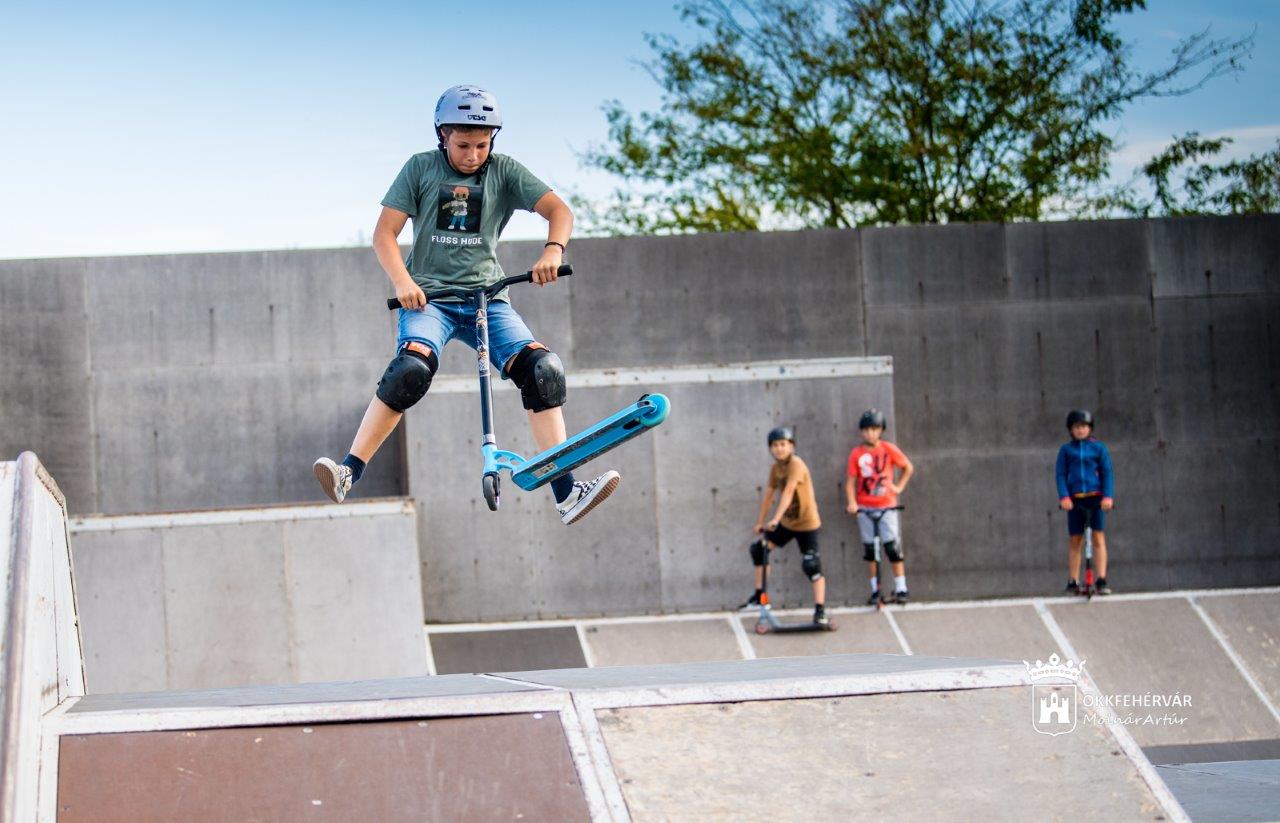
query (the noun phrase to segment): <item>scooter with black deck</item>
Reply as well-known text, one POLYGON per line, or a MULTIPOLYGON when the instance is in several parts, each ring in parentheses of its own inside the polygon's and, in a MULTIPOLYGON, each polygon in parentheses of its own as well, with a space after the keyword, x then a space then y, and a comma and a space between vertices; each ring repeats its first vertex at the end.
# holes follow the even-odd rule
POLYGON ((836 627, 834 621, 824 624, 814 622, 794 624, 784 623, 773 613, 768 593, 768 580, 770 565, 770 551, 765 537, 761 536, 758 540, 763 553, 761 588, 759 599, 759 615, 754 629, 757 634, 778 633, 803 633, 825 631, 834 631, 836 627))

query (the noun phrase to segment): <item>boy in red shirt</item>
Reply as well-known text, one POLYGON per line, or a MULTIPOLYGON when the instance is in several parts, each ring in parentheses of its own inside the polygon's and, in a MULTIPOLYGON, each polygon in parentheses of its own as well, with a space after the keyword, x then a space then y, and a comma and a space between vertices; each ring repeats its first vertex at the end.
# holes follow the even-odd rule
POLYGON ((892 565, 895 587, 894 602, 905 604, 908 600, 903 552, 899 546, 899 531, 897 497, 906 487, 914 471, 913 465, 901 450, 893 444, 881 439, 886 423, 883 413, 874 408, 863 413, 859 423, 863 442, 852 450, 849 457, 845 488, 848 512, 857 516, 860 534, 864 547, 864 559, 868 562, 870 583, 872 593, 868 603, 873 605, 881 601, 874 544, 877 516, 882 548, 892 565), (894 483, 895 467, 902 470, 898 481, 894 483))

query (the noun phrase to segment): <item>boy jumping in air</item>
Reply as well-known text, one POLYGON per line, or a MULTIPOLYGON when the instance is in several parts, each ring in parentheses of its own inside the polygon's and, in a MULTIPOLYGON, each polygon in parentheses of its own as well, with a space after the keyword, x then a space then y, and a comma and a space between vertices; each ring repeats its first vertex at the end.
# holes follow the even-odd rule
POLYGON ((750 549, 755 570, 755 593, 743 606, 759 605, 762 592, 765 552, 785 545, 794 538, 802 555, 802 569, 812 582, 815 604, 813 623, 822 626, 830 626, 830 619, 825 612, 825 579, 822 574, 817 537, 821 523, 810 473, 804 461, 795 454, 795 435, 792 427, 782 426, 771 430, 767 437, 768 446, 774 460, 754 528, 754 533, 762 535, 764 543, 752 542, 750 549), (771 517, 769 512, 774 500, 778 502, 771 517))
POLYGON ((894 602, 907 604, 909 595, 906 583, 904 555, 899 543, 898 495, 904 491, 914 472, 913 464, 896 445, 881 439, 886 425, 884 414, 874 408, 863 413, 859 422, 863 442, 852 450, 849 456, 845 489, 848 513, 856 515, 864 551, 864 559, 868 562, 871 593, 868 603, 874 605, 881 601, 879 578, 874 545, 878 521, 882 550, 891 562, 895 587, 894 602), (899 467, 902 474, 895 483, 895 470, 899 467))
POLYGON ((1092 436, 1095 421, 1088 410, 1073 410, 1068 414, 1066 424, 1072 440, 1060 446, 1055 471, 1060 508, 1068 513, 1069 553, 1069 576, 1066 593, 1079 594, 1078 579, 1086 520, 1091 522, 1094 562, 1098 577, 1096 590, 1099 595, 1111 594, 1111 590, 1107 583, 1107 552, 1105 534, 1105 513, 1113 508, 1114 481, 1111 461, 1107 447, 1092 436))
MULTIPOLYGON (((326 496, 340 504, 408 409, 425 395, 439 366, 439 352, 455 337, 476 348, 475 305, 454 299, 427 301, 424 291, 449 287, 476 288, 491 285, 505 276, 495 256, 498 237, 516 208, 535 212, 549 221, 548 239, 532 270, 534 283, 540 286, 555 281, 574 222, 570 209, 548 186, 509 156, 491 153, 494 137, 503 125, 496 97, 484 89, 463 85, 447 89, 437 102, 434 119, 439 148, 411 156, 387 192, 374 234, 373 248, 400 301, 396 354, 381 379, 345 459, 339 464, 324 456, 314 463, 314 472, 326 496), (408 257, 402 261, 397 239, 407 220, 413 219, 413 243, 408 257)), ((561 407, 566 399, 566 378, 560 358, 536 340, 503 291, 488 306, 491 364, 519 388, 538 450, 548 450, 567 439, 561 407)), ((612 494, 621 479, 617 471, 608 471, 589 482, 577 482, 571 473, 550 483, 562 522, 571 525, 612 494)))

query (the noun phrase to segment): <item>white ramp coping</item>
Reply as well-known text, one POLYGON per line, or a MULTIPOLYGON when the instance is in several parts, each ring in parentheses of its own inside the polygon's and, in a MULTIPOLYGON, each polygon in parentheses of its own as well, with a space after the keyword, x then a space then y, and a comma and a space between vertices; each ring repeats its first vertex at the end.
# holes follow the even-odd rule
POLYGON ((184 527, 309 520, 329 520, 349 518, 389 516, 414 513, 413 501, 408 498, 384 498, 349 502, 340 505, 326 502, 143 514, 78 516, 70 517, 67 530, 72 534, 103 531, 118 531, 134 529, 163 529, 184 527))
POLYGON ((454 675, 362 682, 243 687, 231 689, 90 696, 67 702, 54 722, 60 735, 425 717, 563 710, 571 701, 590 709, 730 701, 767 700, 880 693, 1021 686, 1030 683, 1023 663, 980 659, 858 654, 797 658, 782 658, 655 666, 637 666, 478 675, 454 675))
MULTIPOLYGON (((606 388, 794 380, 857 377, 889 376, 893 374, 892 358, 887 356, 819 358, 710 364, 645 366, 626 369, 574 369, 566 379, 569 388, 606 388)), ((431 385, 434 393, 478 393, 478 385, 473 374, 462 375, 437 375, 431 385)), ((493 388, 496 392, 515 390, 508 380, 494 381, 493 388)))

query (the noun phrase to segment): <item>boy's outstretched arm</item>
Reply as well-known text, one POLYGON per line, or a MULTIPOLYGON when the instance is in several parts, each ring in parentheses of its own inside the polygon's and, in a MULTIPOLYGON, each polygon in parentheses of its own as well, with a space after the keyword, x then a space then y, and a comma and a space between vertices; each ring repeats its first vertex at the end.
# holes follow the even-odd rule
POLYGON ((548 237, 541 256, 533 268, 533 282, 542 286, 557 279, 557 270, 563 261, 564 248, 568 245, 573 226, 573 215, 568 205, 551 190, 540 196, 533 210, 549 222, 548 237))
POLYGON ((765 518, 766 518, 774 495, 774 491, 772 487, 767 487, 764 492, 758 514, 758 518, 753 530, 756 533, 760 533, 764 530, 765 518))
POLYGON ((798 481, 794 480, 788 480, 784 486, 775 512, 768 524, 771 527, 776 527, 789 507, 794 497, 795 491, 798 485, 798 481))
POLYGON ((846 505, 847 512, 851 514, 856 514, 858 510, 858 505, 856 501, 856 481, 854 477, 846 477, 845 485, 846 505))
POLYGON ((421 288, 414 282, 403 261, 398 243, 398 237, 408 219, 408 214, 392 208, 384 206, 379 216, 374 232, 373 247, 378 260, 391 281, 402 307, 409 309, 423 309, 426 305, 426 297, 421 288))

